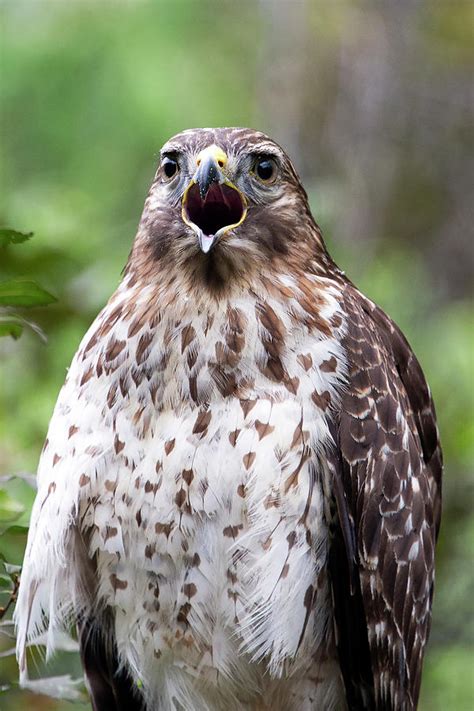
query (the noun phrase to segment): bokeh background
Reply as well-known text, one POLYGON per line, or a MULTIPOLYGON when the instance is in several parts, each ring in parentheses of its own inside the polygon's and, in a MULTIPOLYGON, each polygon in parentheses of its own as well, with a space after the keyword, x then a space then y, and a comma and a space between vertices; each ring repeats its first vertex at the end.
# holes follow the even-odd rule
MULTIPOLYGON (((1 158, 0 225, 35 233, 31 241, 0 249, 0 280, 20 276, 35 280, 59 299, 55 305, 25 312, 47 334, 47 344, 28 328, 20 339, 0 338, 0 508, 8 522, 0 521, 0 547, 10 564, 20 564, 33 492, 28 475, 34 473, 51 412, 68 365, 85 330, 117 284, 130 247, 161 144, 172 134, 193 126, 249 125, 267 132, 287 148, 308 189, 313 210, 333 255, 354 281, 393 316, 407 334, 428 376, 437 406, 446 462, 444 517, 437 557, 438 569, 431 642, 426 660, 420 707, 423 711, 466 711, 473 708, 474 585, 473 444, 472 195, 473 164, 470 158, 474 1, 422 0, 371 3, 354 0, 228 1, 188 0, 145 2, 12 0, 1 4, 1 158)), ((20 691, 16 684, 16 663, 10 654, 10 609, 0 627, 0 708, 9 711, 27 708, 61 711, 91 708, 20 691)), ((56 661, 58 671, 80 673, 76 654, 62 653, 56 661)), ((9 576, 0 575, 4 601, 8 599, 9 576)))

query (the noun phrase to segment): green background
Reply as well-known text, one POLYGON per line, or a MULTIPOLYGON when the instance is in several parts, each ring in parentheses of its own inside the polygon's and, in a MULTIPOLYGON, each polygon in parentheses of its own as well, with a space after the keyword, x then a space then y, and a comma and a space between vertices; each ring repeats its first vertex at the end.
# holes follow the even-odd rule
MULTIPOLYGON (((444 518, 438 550, 437 584, 431 640, 426 660, 420 707, 425 711, 466 710, 474 708, 473 673, 473 447, 472 198, 472 163, 469 158, 473 2, 439 0, 411 2, 280 1, 52 2, 18 0, 1 4, 1 160, 0 225, 36 233, 31 241, 0 249, 0 280, 21 276, 34 279, 58 298, 56 305, 24 312, 48 335, 46 344, 28 328, 19 340, 0 339, 0 475, 34 473, 55 399, 80 338, 118 282, 133 237, 161 143, 179 130, 193 126, 248 125, 268 132, 288 150, 308 189, 313 211, 340 266, 401 325, 419 357, 435 396, 446 462, 444 518)), ((59 710, 87 708, 18 691, 14 657, 0 657, 0 708, 10 711, 26 708, 59 710)), ((33 493, 24 479, 2 480, 2 487, 22 508, 14 524, 26 525, 33 493)), ((3 534, 3 549, 12 563, 20 563, 25 531, 18 527, 3 534)), ((55 662, 58 672, 79 674, 75 655, 61 654, 55 662)), ((8 626, 0 627, 0 652, 12 647, 8 626)))

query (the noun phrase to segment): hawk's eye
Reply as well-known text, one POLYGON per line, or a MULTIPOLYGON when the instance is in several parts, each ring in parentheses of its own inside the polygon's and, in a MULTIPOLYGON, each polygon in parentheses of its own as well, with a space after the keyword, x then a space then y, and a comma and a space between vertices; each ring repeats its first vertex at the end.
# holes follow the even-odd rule
POLYGON ((261 157, 256 160, 254 167, 254 171, 257 176, 262 182, 267 183, 272 183, 276 179, 277 173, 277 165, 274 159, 267 157, 261 157))
POLYGON ((179 170, 179 166, 178 161, 170 157, 164 157, 162 164, 162 171, 164 176, 166 180, 170 180, 177 174, 179 170))

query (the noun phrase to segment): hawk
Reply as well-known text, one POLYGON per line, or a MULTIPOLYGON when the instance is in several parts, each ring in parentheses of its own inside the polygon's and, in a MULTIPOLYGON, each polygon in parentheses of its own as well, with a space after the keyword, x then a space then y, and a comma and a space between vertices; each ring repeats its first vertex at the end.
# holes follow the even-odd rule
POLYGON ((38 483, 16 612, 21 683, 28 684, 26 646, 45 641, 50 655, 62 629, 76 632, 94 711, 134 710, 194 711, 367 709, 407 711, 416 708, 424 653, 430 627, 435 545, 440 520, 441 454, 432 398, 419 364, 399 328, 346 278, 329 256, 294 167, 282 149, 262 132, 239 128, 185 130, 165 143, 121 284, 86 334, 73 360, 53 414, 38 470, 38 483))

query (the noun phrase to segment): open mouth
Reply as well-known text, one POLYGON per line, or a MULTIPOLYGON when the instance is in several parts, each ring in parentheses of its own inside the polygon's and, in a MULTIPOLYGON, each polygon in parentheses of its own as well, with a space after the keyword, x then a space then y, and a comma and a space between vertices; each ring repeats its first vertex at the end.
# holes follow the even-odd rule
POLYGON ((211 184, 204 198, 201 197, 199 186, 196 182, 188 189, 183 206, 183 214, 187 221, 195 225, 207 236, 215 236, 220 229, 238 225, 243 219, 245 212, 245 207, 243 199, 238 190, 228 185, 215 183, 211 184))

